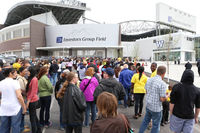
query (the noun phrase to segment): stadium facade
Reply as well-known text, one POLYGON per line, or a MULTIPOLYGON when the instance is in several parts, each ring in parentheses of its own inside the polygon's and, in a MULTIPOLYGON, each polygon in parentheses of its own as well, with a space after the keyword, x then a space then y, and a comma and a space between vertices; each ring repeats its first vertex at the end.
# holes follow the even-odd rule
POLYGON ((121 54, 122 48, 120 45, 119 34, 119 25, 100 25, 96 28, 92 25, 82 25, 77 24, 79 20, 89 8, 87 8, 85 3, 80 3, 76 6, 72 5, 68 5, 59 3, 53 3, 33 1, 25 1, 27 2, 22 2, 15 5, 10 9, 8 13, 7 18, 4 24, 0 26, 0 55, 15 55, 19 57, 24 57, 28 56, 32 57, 49 56, 86 56, 117 57, 121 54), (111 36, 106 34, 105 28, 109 28, 113 31, 117 33, 114 38, 119 38, 114 40, 110 40, 111 36), (70 38, 82 38, 81 42, 75 39, 66 43, 68 39, 70 34, 75 34, 70 38), (62 38, 64 43, 63 44, 58 40, 62 38), (92 27, 91 31, 84 27, 92 27), (95 38, 95 41, 91 41, 91 38, 95 38), (64 33, 70 29, 71 32, 64 33), (102 34, 97 33, 102 30, 102 34), (110 45, 106 43, 111 42, 110 45), (74 32, 76 29, 77 33, 74 32), (80 34, 84 34, 81 36, 80 34))

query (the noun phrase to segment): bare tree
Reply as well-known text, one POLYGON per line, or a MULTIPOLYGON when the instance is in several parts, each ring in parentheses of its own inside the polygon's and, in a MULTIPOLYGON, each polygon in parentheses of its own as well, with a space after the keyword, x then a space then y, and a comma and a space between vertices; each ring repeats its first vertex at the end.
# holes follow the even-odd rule
POLYGON ((181 38, 176 38, 176 39, 171 37, 173 36, 171 35, 172 31, 172 27, 170 27, 170 31, 168 35, 167 37, 166 35, 164 48, 166 49, 167 47, 167 53, 166 57, 167 65, 167 70, 168 82, 169 84, 169 59, 170 53, 173 47, 174 49, 178 43, 180 39, 181 38))

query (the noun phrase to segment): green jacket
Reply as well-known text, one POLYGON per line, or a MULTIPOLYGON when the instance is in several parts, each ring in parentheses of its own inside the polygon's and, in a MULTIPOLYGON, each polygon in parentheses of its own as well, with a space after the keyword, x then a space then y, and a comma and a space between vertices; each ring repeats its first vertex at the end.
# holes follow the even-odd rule
POLYGON ((39 97, 50 96, 53 92, 53 87, 49 79, 46 75, 43 75, 38 82, 39 93, 39 97))

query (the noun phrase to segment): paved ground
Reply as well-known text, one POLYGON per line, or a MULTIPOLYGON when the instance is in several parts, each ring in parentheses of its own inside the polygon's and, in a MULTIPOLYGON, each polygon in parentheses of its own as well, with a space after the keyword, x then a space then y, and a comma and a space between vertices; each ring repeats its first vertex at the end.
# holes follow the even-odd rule
MULTIPOLYGON (((47 129, 43 129, 43 133, 65 133, 64 131, 60 131, 59 128, 59 116, 58 105, 56 101, 54 100, 53 104, 51 105, 53 105, 51 111, 51 120, 53 123, 52 127, 51 127, 47 129)), ((145 111, 145 109, 142 110, 144 110, 143 112, 143 116, 140 118, 136 120, 132 118, 134 110, 134 107, 131 107, 126 109, 121 105, 120 104, 118 111, 121 113, 125 114, 128 117, 129 121, 130 119, 131 127, 135 129, 135 133, 137 133, 139 129, 141 122, 142 122, 145 111)), ((171 133, 169 129, 169 124, 162 127, 161 128, 161 129, 160 133, 171 133)), ((194 132, 192 133, 199 133, 200 131, 200 124, 196 124, 194 128, 194 132)), ((90 132, 89 128, 83 128, 83 133, 88 133, 90 132)), ((148 130, 144 133, 150 133, 150 131, 148 130)))
MULTIPOLYGON (((43 133, 65 133, 62 131, 58 130, 59 128, 59 113, 57 101, 53 98, 51 108, 51 120, 53 123, 52 127, 43 130, 43 133)), ((123 106, 120 105, 118 111, 121 113, 125 114, 129 119, 131 123, 131 125, 136 131, 136 133, 137 133, 141 123, 143 119, 143 117, 140 118, 136 120, 132 118, 134 110, 134 107, 131 107, 127 109, 124 109, 123 106)), ((175 65, 171 64, 170 67, 170 78, 175 80, 180 81, 180 79, 185 68, 184 69, 184 65, 175 65)), ((193 66, 192 69, 195 73, 195 86, 196 84, 199 88, 200 87, 199 76, 197 72, 197 70, 196 66, 193 66)), ((169 124, 162 127, 160 133, 171 133, 171 131, 169 129, 169 124)), ((194 133, 199 133, 200 131, 200 124, 196 124, 194 128, 194 133)), ((145 66, 145 71, 150 72, 150 63, 148 63, 148 66, 145 66)), ((89 128, 83 128, 83 133, 90 133, 89 128)), ((166 65, 166 63, 158 63, 158 65, 166 65)), ((28 118, 29 117, 26 117, 26 121, 29 121, 28 118)), ((147 130, 146 133, 147 133, 151 132, 147 130)), ((144 108, 143 110, 145 110, 145 105, 144 108)), ((142 112, 145 113, 145 111, 142 112)), ((144 114, 143 115, 144 117, 144 114)))

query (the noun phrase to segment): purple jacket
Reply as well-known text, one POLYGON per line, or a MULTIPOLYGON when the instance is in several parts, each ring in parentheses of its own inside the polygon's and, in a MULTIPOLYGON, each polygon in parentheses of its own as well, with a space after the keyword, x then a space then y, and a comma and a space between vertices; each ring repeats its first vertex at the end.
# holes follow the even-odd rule
MULTIPOLYGON (((85 100, 88 101, 94 101, 93 92, 94 94, 95 89, 98 85, 98 82, 96 78, 94 77, 93 76, 88 86, 85 90, 84 92, 85 100)), ((86 78, 84 79, 83 79, 80 85, 81 92, 82 91, 83 91, 85 87, 88 83, 90 79, 86 78)))

